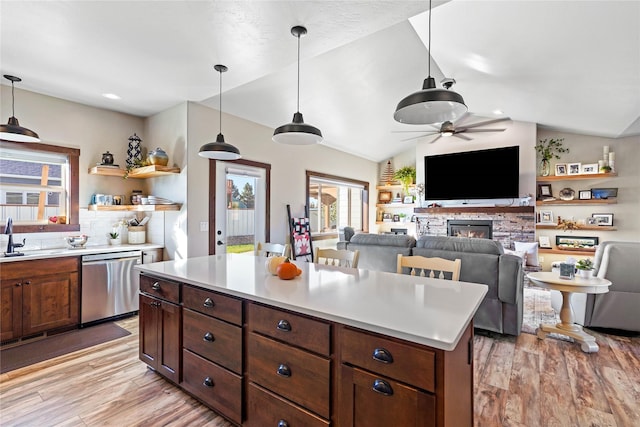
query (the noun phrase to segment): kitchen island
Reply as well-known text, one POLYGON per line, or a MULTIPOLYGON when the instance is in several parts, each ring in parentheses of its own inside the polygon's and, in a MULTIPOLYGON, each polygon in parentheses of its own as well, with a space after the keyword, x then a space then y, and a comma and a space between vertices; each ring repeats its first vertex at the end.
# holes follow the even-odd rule
POLYGON ((473 333, 472 318, 488 289, 485 285, 296 262, 303 274, 287 282, 267 273, 264 259, 244 254, 230 254, 170 261, 136 266, 141 273, 140 336, 140 358, 159 373, 238 425, 323 425, 348 426, 358 424, 373 426, 380 425, 473 426, 473 333))

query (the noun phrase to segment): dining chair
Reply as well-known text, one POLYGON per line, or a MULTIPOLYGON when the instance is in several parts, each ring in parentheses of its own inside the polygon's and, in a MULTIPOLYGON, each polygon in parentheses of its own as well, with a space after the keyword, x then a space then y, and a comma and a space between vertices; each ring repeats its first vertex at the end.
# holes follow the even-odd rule
POLYGON ((410 256, 404 256, 398 253, 397 260, 397 273, 402 274, 408 267, 410 275, 418 275, 422 277, 438 278, 442 279, 459 280, 461 265, 461 259, 450 260, 437 257, 410 256), (446 272, 450 274, 445 275, 446 272))
POLYGON ((290 244, 264 243, 258 242, 255 249, 255 255, 268 257, 275 256, 280 256, 291 257, 291 248, 290 244))
POLYGON ((314 248, 314 263, 321 264, 345 267, 357 268, 359 256, 359 250, 336 249, 324 248, 325 249, 318 248, 314 248))

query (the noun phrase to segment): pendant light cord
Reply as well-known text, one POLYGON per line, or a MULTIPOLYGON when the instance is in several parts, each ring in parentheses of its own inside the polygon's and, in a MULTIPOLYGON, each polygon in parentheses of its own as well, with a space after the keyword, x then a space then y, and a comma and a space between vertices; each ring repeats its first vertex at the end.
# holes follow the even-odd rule
POLYGON ((431 53, 431 13, 432 15, 431 8, 431 0, 429 0, 429 6, 428 35, 428 76, 431 77, 430 73, 431 53))
POLYGON ((12 79, 12 117, 15 117, 15 103, 14 86, 14 82, 12 79))
POLYGON ((298 57, 297 64, 297 78, 298 82, 297 87, 297 112, 299 112, 300 108, 299 109, 300 101, 300 34, 297 35, 298 43, 298 49, 297 53, 298 57))
POLYGON ((218 133, 222 134, 222 117, 221 119, 222 113, 222 70, 219 70, 220 79, 219 80, 219 88, 220 86, 219 95, 219 126, 220 132, 218 133))

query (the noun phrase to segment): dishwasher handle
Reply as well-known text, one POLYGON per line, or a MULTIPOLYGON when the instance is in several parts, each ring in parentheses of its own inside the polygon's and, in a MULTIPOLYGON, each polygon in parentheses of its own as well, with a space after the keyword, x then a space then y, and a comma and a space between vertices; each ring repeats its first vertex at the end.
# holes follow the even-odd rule
POLYGON ((141 264, 141 260, 140 257, 131 257, 127 258, 123 258, 109 259, 104 260, 88 261, 83 261, 82 264, 83 266, 96 265, 102 265, 117 262, 126 262, 132 260, 136 260, 136 264, 141 264))

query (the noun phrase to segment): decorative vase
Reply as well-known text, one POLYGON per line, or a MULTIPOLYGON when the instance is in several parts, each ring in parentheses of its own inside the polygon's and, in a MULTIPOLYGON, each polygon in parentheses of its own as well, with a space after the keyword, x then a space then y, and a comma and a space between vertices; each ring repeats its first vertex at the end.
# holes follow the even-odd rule
POLYGON ((540 171, 539 169, 540 176, 549 176, 551 171, 551 167, 549 159, 543 158, 540 164, 540 171))
POLYGON ((148 159, 151 164, 156 165, 166 166, 168 163, 168 156, 166 152, 161 148, 156 148, 156 150, 151 151, 148 155, 148 159))
POLYGON ((115 246, 121 245, 122 243, 121 237, 120 237, 113 239, 114 238, 109 238, 109 244, 115 246))
POLYGON ((127 167, 131 168, 134 167, 141 162, 142 158, 141 148, 141 144, 142 140, 134 133, 134 135, 130 136, 128 140, 129 140, 127 152, 127 157, 126 161, 127 167))
POLYGON ((584 278, 591 278, 593 273, 593 270, 589 269, 589 270, 582 269, 578 269, 577 272, 578 276, 584 278))

